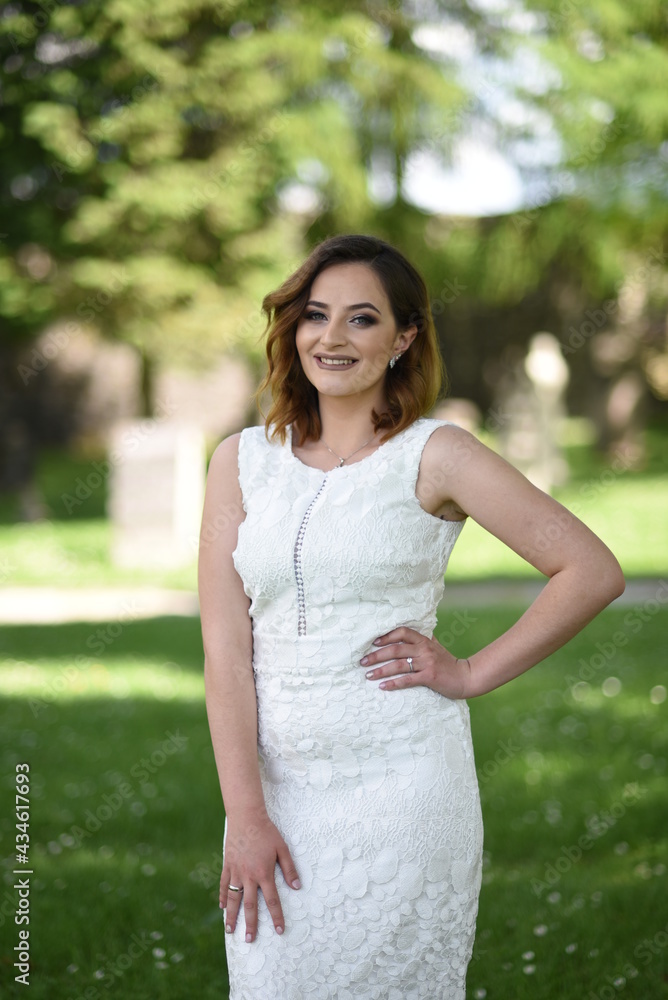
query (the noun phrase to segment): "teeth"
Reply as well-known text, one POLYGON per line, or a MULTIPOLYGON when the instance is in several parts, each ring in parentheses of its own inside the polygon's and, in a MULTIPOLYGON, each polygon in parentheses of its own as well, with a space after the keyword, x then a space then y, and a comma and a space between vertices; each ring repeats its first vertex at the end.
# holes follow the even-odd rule
POLYGON ((318 359, 323 363, 329 365, 336 366, 340 366, 349 365, 355 363, 355 362, 351 360, 333 359, 328 359, 321 357, 318 359))

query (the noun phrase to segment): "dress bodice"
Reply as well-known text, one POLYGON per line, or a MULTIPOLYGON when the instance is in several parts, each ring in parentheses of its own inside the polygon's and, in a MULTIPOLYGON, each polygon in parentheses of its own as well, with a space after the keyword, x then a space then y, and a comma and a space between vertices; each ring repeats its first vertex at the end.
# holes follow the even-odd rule
POLYGON ((415 493, 422 450, 433 431, 450 421, 422 417, 390 439, 368 457, 327 471, 305 465, 292 451, 292 428, 288 425, 285 445, 268 441, 262 424, 242 430, 239 445, 239 477, 246 519, 240 524, 233 559, 251 603, 249 610, 254 630, 268 638, 351 638, 354 631, 357 645, 404 624, 431 637, 436 624, 436 612, 444 590, 444 575, 450 554, 465 521, 445 521, 424 510, 415 493))

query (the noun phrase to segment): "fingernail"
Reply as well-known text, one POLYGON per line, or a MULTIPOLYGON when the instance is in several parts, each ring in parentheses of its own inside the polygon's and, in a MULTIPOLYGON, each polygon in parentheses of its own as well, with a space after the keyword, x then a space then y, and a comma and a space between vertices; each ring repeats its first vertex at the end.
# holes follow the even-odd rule
POLYGON ((368 662, 368 656, 364 656, 360 661, 361 665, 366 665, 368 662))
POLYGON ((299 879, 297 878, 291 883, 293 888, 297 889, 301 889, 301 884, 299 879))
POLYGON ((373 670, 370 670, 366 672, 365 676, 370 679, 373 675, 373 670))
POLYGON ((381 638, 378 638, 373 641, 373 644, 380 644, 381 642, 381 638))
POLYGON ((219 907, 220 909, 224 909, 222 902, 219 901, 219 907))
POLYGON ((379 684, 379 686, 380 688, 385 689, 387 688, 387 683, 383 682, 379 684))
POLYGON ((276 928, 276 930, 279 935, 282 934, 283 934, 283 928, 279 926, 279 927, 276 928))
POLYGON ((231 925, 227 923, 226 927, 226 931, 229 933, 233 932, 232 931, 231 925))
POLYGON ((250 932, 246 934, 245 939, 246 943, 251 942, 252 938, 252 936, 250 932))

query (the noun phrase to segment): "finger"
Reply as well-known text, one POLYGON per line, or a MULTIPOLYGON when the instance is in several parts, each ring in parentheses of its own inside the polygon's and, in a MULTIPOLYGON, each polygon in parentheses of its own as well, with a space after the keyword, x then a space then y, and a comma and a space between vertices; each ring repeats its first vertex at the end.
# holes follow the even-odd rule
POLYGON ((226 870, 224 866, 221 875, 219 890, 219 902, 224 909, 227 905, 227 888, 231 880, 229 870, 226 870))
POLYGON ((373 645, 377 646, 391 642, 397 642, 401 637, 399 629, 393 629, 383 635, 379 636, 374 640, 373 645))
POLYGON ((411 641, 415 635, 415 631, 405 626, 401 626, 391 630, 383 635, 377 637, 374 641, 373 645, 380 645, 388 642, 411 641))
POLYGON ((362 658, 364 662, 360 661, 362 666, 368 666, 373 664, 403 657, 407 655, 411 655, 406 643, 401 643, 398 642, 385 646, 366 655, 362 658))
POLYGON ((227 906, 228 896, 232 898, 237 894, 229 890, 230 885, 236 886, 243 884, 240 882, 235 882, 230 869, 224 865, 221 873, 219 893, 219 899, 225 908, 226 904, 227 906))
POLYGON ((426 684, 426 678, 420 676, 426 671, 416 672, 412 672, 408 671, 391 677, 382 681, 378 687, 385 690, 399 688, 405 688, 413 686, 422 685, 426 684))
POLYGON ((287 846, 283 846, 277 850, 278 860, 284 877, 286 881, 292 888, 297 889, 301 888, 301 884, 299 880, 297 869, 287 846))
POLYGON ((278 934, 283 934, 285 924, 280 900, 274 879, 271 878, 261 884, 261 890, 278 934))
POLYGON ((244 911, 246 927, 246 933, 245 940, 248 942, 254 940, 257 932, 257 913, 258 909, 257 902, 257 885, 253 884, 244 892, 244 911))
MULTIPOLYGON (((228 891, 225 909, 225 923, 227 932, 233 933, 236 927, 243 892, 230 891, 228 891)), ((240 883, 232 881, 231 885, 237 885, 240 883)))

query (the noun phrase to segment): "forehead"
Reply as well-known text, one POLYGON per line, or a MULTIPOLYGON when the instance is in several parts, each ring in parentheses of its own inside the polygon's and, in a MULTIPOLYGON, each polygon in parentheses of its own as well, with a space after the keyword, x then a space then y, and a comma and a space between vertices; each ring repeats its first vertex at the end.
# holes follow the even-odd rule
POLYGON ((343 304, 370 301, 379 308, 388 308, 389 304, 381 282, 375 273, 369 266, 359 263, 333 265, 317 275, 311 286, 310 297, 330 303, 339 302, 343 304))

